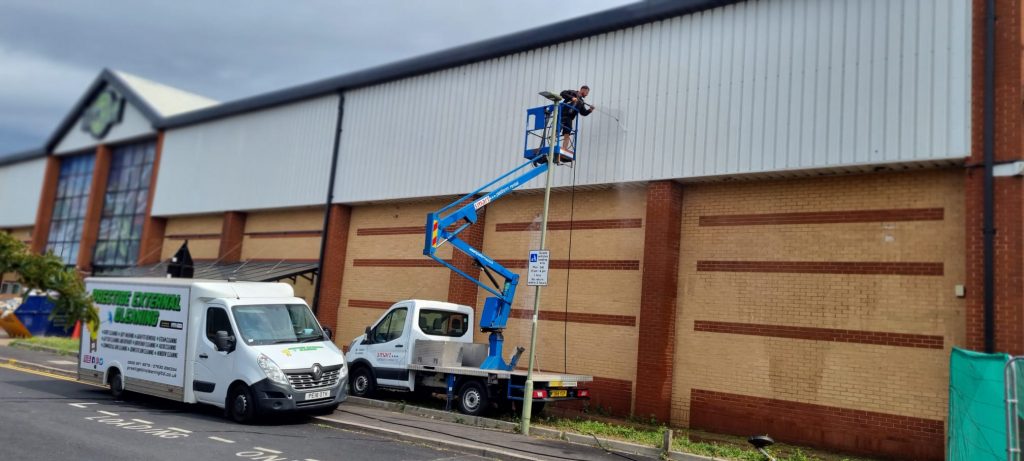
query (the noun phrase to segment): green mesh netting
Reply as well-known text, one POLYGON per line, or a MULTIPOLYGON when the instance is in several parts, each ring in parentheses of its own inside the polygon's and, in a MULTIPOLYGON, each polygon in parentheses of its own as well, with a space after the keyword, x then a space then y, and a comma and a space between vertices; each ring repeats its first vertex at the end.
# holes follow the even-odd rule
POLYGON ((1007 453, 1004 368, 1010 357, 1005 354, 986 354, 953 348, 950 363, 949 412, 947 460, 967 461, 1007 460, 1007 453))

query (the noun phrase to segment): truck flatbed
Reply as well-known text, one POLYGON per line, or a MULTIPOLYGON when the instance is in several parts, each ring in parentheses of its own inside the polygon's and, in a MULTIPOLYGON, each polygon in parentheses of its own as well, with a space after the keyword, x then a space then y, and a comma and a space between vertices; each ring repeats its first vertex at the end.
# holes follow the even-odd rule
MULTIPOLYGON (((467 376, 486 377, 493 376, 499 379, 511 379, 512 375, 525 378, 527 375, 527 370, 492 370, 482 369, 478 367, 458 366, 430 366, 415 364, 411 364, 407 368, 410 370, 452 374, 467 376)), ((561 374, 545 372, 534 373, 533 378, 535 382, 575 383, 588 382, 592 381, 592 376, 569 374, 561 374)))

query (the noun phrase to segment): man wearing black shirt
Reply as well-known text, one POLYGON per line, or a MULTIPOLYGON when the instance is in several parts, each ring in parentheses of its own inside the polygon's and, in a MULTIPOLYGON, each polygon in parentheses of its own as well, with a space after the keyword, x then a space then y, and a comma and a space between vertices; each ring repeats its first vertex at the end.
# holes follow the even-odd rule
POLYGON ((563 103, 569 107, 562 106, 561 111, 560 130, 563 135, 562 150, 566 150, 570 142, 570 133, 573 129, 573 123, 578 113, 584 116, 588 116, 596 107, 585 103, 584 99, 589 93, 589 86, 583 85, 578 91, 574 90, 565 90, 560 93, 563 103))

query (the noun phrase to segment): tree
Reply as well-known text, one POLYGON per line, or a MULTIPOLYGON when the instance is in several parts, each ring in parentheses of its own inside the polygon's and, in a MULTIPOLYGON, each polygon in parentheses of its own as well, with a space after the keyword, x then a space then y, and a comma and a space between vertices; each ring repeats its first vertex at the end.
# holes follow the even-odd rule
POLYGON ((17 274, 22 285, 30 290, 34 289, 46 294, 55 305, 51 317, 66 316, 69 326, 79 322, 88 327, 91 334, 95 336, 98 326, 98 313, 81 279, 75 271, 66 267, 63 261, 49 252, 43 255, 35 254, 23 243, 8 233, 0 232, 0 274, 9 273, 17 274))

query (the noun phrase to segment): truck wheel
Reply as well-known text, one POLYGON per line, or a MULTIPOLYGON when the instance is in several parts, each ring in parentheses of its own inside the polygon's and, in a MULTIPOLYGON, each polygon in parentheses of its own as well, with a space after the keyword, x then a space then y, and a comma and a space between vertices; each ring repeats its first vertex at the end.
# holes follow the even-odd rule
POLYGON ((258 414, 255 400, 250 389, 242 383, 238 385, 233 386, 229 392, 226 404, 226 410, 231 419, 242 424, 248 424, 254 422, 258 414))
POLYGON ((116 400, 124 400, 125 394, 124 381, 119 370, 115 368, 112 368, 108 376, 108 383, 110 386, 110 390, 112 397, 116 400))
POLYGON ((485 413, 490 404, 485 387, 478 381, 470 381, 461 387, 459 395, 459 408, 462 413, 473 416, 479 416, 485 413))
POLYGON ((376 389, 376 383, 372 374, 368 368, 364 366, 361 366, 352 371, 352 375, 350 377, 351 394, 358 397, 368 397, 372 396, 376 389))

